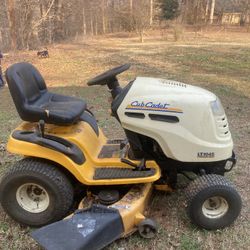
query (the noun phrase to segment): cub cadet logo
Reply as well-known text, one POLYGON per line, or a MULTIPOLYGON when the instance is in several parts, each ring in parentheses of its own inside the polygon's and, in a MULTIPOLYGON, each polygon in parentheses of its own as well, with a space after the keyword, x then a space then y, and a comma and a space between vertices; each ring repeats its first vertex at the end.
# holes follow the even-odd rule
POLYGON ((170 107, 170 104, 166 103, 160 103, 162 102, 157 103, 151 102, 145 102, 133 101, 131 104, 127 105, 126 109, 133 110, 141 110, 152 111, 169 112, 179 113, 183 113, 183 111, 181 109, 173 107, 170 107))
POLYGON ((213 152, 198 152, 197 157, 200 158, 214 158, 215 157, 215 153, 213 152))
POLYGON ((155 108, 163 108, 161 109, 168 108, 166 107, 170 105, 166 103, 164 104, 158 103, 156 104, 152 102, 147 102, 145 105, 144 102, 141 102, 141 103, 137 101, 135 101, 131 103, 131 106, 134 107, 140 107, 155 108))

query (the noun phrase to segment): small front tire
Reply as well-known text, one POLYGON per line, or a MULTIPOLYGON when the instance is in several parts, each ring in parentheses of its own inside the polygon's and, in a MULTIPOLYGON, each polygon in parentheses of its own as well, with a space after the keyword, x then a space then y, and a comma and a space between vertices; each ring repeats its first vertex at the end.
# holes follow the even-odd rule
POLYGON ((210 175, 206 175, 199 177, 190 183, 186 190, 187 202, 187 211, 190 218, 193 223, 202 228, 210 230, 214 230, 223 228, 228 226, 233 223, 240 213, 242 205, 241 197, 230 182, 224 177, 219 175, 212 174, 210 175))
POLYGON ((157 225, 155 221, 151 219, 145 219, 139 223, 138 227, 138 231, 141 237, 148 239, 151 239, 155 237, 157 233, 157 229, 158 229, 157 225))
POLYGON ((10 168, 1 179, 0 188, 0 201, 3 208, 7 214, 15 220, 24 225, 39 227, 61 219, 68 213, 72 206, 74 195, 74 191, 72 185, 64 173, 60 171, 57 167, 53 166, 53 164, 41 159, 31 158, 26 158, 20 161, 19 161, 10 168))

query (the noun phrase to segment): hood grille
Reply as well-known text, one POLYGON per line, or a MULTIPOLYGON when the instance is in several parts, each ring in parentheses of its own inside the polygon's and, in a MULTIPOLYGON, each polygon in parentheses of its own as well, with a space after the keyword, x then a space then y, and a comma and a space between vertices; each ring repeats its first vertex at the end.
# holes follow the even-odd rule
POLYGON ((227 118, 224 114, 224 116, 216 118, 216 119, 218 134, 221 137, 227 137, 229 134, 230 136, 230 134, 227 118))
POLYGON ((161 80, 160 80, 162 84, 169 85, 170 86, 174 86, 178 87, 187 88, 187 85, 184 83, 174 81, 168 80, 163 80, 165 79, 161 80))

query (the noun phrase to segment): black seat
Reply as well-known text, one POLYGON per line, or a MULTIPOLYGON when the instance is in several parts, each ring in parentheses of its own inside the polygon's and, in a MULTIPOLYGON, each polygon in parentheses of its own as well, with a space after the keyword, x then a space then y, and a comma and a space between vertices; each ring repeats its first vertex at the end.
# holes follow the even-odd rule
POLYGON ((17 110, 20 116, 24 121, 35 122, 43 119, 46 123, 62 125, 69 125, 79 121, 81 116, 86 108, 86 104, 83 100, 76 98, 52 93, 48 91, 44 80, 38 70, 31 64, 22 62, 15 64, 9 67, 6 72, 6 79, 14 102, 17 110))

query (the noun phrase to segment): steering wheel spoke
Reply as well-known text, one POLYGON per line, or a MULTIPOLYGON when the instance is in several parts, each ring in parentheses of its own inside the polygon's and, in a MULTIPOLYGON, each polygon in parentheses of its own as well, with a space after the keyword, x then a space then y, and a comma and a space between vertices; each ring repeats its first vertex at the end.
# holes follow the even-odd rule
POLYGON ((124 65, 114 68, 103 73, 93 78, 87 82, 88 87, 89 86, 98 85, 109 85, 109 84, 117 81, 117 80, 116 76, 122 73, 130 68, 131 64, 124 64, 124 65))

